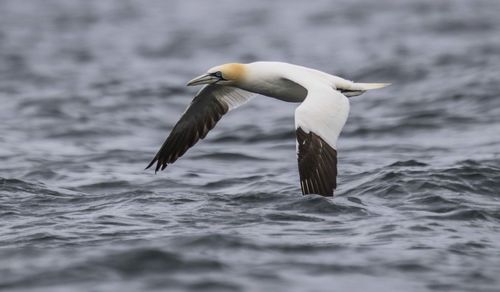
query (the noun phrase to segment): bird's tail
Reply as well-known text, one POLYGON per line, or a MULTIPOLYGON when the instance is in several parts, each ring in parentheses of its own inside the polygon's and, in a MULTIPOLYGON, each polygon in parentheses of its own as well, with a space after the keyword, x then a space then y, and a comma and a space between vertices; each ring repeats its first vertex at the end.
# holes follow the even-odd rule
POLYGON ((338 87, 338 88, 345 96, 350 97, 360 95, 367 91, 368 90, 384 88, 392 83, 351 83, 344 87, 346 88, 338 87))
POLYGON ((385 87, 391 85, 391 83, 354 83, 354 85, 351 89, 364 91, 368 90, 384 88, 385 87))

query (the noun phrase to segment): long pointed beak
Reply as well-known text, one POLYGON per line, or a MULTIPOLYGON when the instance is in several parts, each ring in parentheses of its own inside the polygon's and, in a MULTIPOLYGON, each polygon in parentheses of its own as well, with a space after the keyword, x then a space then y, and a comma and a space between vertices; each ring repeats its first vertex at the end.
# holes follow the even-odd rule
POLYGON ((216 77, 208 74, 203 74, 193 79, 187 83, 187 86, 192 86, 204 84, 211 84, 216 82, 220 79, 216 77))

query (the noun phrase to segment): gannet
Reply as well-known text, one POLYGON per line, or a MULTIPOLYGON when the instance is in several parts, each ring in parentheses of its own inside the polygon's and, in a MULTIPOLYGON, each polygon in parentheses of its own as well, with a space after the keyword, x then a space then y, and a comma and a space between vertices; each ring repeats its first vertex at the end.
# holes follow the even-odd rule
POLYGON ((155 156, 146 169, 150 168, 156 162, 155 173, 173 163, 191 147, 206 135, 226 113, 244 104, 256 94, 264 95, 287 102, 301 103, 295 110, 296 147, 300 182, 302 194, 317 194, 325 196, 333 196, 337 183, 337 139, 348 117, 350 106, 348 97, 357 96, 368 90, 382 88, 390 83, 357 83, 310 68, 281 62, 255 62, 246 64, 234 63, 225 64, 211 68, 204 74, 189 81, 186 86, 205 85, 195 96, 155 156))

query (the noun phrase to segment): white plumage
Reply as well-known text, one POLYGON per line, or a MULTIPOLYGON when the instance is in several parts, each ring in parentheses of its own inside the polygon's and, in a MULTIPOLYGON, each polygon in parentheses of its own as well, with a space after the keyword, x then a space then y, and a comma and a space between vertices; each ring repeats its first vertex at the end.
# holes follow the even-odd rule
POLYGON ((156 155, 147 168, 156 163, 156 171, 165 169, 167 165, 173 163, 200 139, 204 138, 225 113, 247 102, 256 93, 288 102, 301 102, 295 112, 295 124, 297 136, 297 154, 301 186, 303 194, 313 193, 327 196, 332 195, 336 187, 337 163, 336 143, 339 135, 347 119, 350 107, 348 97, 362 94, 367 90, 385 87, 388 83, 357 83, 310 68, 279 62, 257 62, 248 64, 231 63, 211 68, 208 72, 190 81, 188 86, 206 84, 197 94, 156 155))
POLYGON ((338 91, 330 87, 322 86, 317 85, 308 90, 308 94, 305 100, 299 105, 295 111, 295 128, 301 128, 307 133, 312 131, 319 136, 332 147, 336 150, 336 145, 338 137, 348 117, 350 106, 349 99, 338 91))

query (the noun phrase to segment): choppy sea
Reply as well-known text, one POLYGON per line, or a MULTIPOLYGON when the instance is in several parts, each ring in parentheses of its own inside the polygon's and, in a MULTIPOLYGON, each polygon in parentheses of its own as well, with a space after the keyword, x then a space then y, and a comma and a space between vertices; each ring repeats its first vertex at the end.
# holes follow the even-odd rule
POLYGON ((0 291, 500 291, 500 0, 349 1, 192 1, 0 0, 0 291), (312 67, 359 82, 390 82, 394 85, 351 99, 351 114, 339 141, 339 185, 335 198, 301 196, 295 152, 294 105, 262 97, 228 114, 203 141, 158 175, 144 169, 198 89, 183 86, 187 81, 215 65, 228 62, 249 62, 258 60, 283 61, 312 67))

